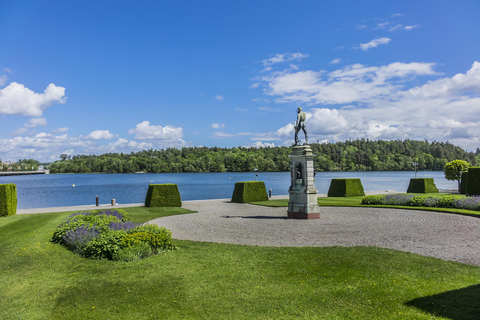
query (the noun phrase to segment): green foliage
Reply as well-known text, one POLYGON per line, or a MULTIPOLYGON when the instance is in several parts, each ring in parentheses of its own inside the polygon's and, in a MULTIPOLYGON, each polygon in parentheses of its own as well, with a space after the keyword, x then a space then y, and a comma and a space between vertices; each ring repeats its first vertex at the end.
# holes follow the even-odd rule
POLYGON ((245 182, 239 182, 235 183, 235 187, 232 196, 231 202, 242 203, 248 203, 258 201, 267 201, 268 197, 264 181, 247 181, 245 182))
POLYGON ((53 234, 52 238, 52 242, 57 243, 63 243, 63 237, 67 232, 75 230, 80 227, 85 226, 89 226, 90 228, 94 226, 102 232, 109 230, 109 226, 111 222, 118 222, 122 220, 115 216, 109 215, 99 214, 101 211, 94 210, 96 211, 87 212, 91 214, 79 214, 72 217, 71 216, 64 220, 56 229, 53 234))
POLYGON ((95 259, 107 259, 112 260, 113 258, 122 247, 121 243, 127 231, 119 230, 109 230, 103 232, 98 236, 86 244, 83 250, 84 257, 95 259))
POLYGON ((100 211, 96 210, 94 211, 80 212, 72 214, 61 223, 55 230, 52 237, 52 242, 63 244, 75 252, 85 257, 95 259, 110 259, 127 261, 145 257, 149 251, 148 255, 164 250, 168 250, 176 248, 172 245, 172 234, 170 230, 156 225, 136 225, 135 223, 125 220, 126 213, 119 213, 118 210, 113 211, 107 210, 100 211), (134 249, 122 250, 130 247, 135 247, 134 249), (149 250, 144 250, 145 245, 148 246, 149 250))
POLYGON ((16 214, 17 206, 17 192, 15 184, 0 184, 0 217, 5 216, 10 216, 16 214))
POLYGON ((382 195, 369 195, 371 196, 366 196, 363 198, 361 203, 365 205, 376 205, 383 204, 384 198, 384 196, 382 195))
POLYGON ((454 160, 447 163, 444 168, 445 178, 448 180, 460 180, 461 178, 462 172, 464 172, 468 171, 469 166, 470 166, 468 162, 461 160, 454 160))
MULTIPOLYGON (((291 147, 244 148, 190 147, 180 149, 171 148, 164 150, 144 150, 136 153, 124 154, 111 153, 100 155, 77 155, 63 161, 54 162, 50 166, 50 173, 123 173, 146 172, 152 173, 173 172, 251 172, 254 168, 258 168, 260 172, 274 171, 279 172, 286 172, 290 170, 288 157, 291 153, 291 147)), ((398 171, 413 170, 412 161, 418 162, 417 170, 442 170, 446 163, 455 159, 460 159, 476 165, 478 161, 475 153, 466 151, 450 143, 406 140, 384 141, 376 141, 361 139, 335 143, 310 144, 315 156, 315 171, 398 171)))
POLYGON ((181 199, 177 184, 150 184, 147 193, 145 203, 145 207, 181 207, 181 199))
POLYGON ((468 171, 466 172, 462 172, 461 178, 460 181, 460 188, 459 193, 462 194, 466 194, 467 183, 468 179, 468 171))
POLYGON ((467 185, 466 188, 466 194, 470 196, 475 195, 480 195, 480 167, 476 167, 472 168, 471 166, 468 171, 467 185))
POLYGON ((434 182, 434 178, 411 178, 410 181, 407 191, 407 193, 438 193, 438 190, 434 182))
POLYGON ((364 189, 360 179, 354 178, 350 179, 332 179, 328 192, 328 197, 348 197, 365 196, 364 189))
POLYGON ((453 196, 443 196, 438 198, 437 197, 435 205, 436 207, 445 208, 456 208, 457 198, 453 196))
POLYGON ((123 248, 117 251, 113 256, 113 260, 118 261, 132 262, 148 257, 152 255, 152 249, 148 243, 144 242, 140 242, 131 246, 123 248))
POLYGON ((468 162, 461 160, 454 160, 447 163, 444 168, 445 178, 448 180, 457 180, 458 182, 458 190, 461 194, 461 181, 462 173, 467 172, 470 165, 468 162))
POLYGON ((424 207, 426 202, 426 200, 430 198, 430 196, 420 195, 412 197, 408 200, 407 200, 406 204, 407 206, 424 207))
POLYGON ((121 243, 122 247, 127 247, 135 245, 139 243, 145 242, 149 244, 153 249, 168 250, 173 248, 172 241, 172 235, 171 231, 163 227, 160 227, 156 225, 152 225, 147 225, 141 226, 131 229, 123 238, 121 243))

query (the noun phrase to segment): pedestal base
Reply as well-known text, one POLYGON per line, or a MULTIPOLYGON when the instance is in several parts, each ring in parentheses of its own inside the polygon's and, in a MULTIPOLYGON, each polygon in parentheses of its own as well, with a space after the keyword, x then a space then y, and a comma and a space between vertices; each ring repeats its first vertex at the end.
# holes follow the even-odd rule
POLYGON ((291 219, 319 219, 320 217, 320 212, 311 213, 301 212, 292 212, 288 211, 288 218, 291 219))

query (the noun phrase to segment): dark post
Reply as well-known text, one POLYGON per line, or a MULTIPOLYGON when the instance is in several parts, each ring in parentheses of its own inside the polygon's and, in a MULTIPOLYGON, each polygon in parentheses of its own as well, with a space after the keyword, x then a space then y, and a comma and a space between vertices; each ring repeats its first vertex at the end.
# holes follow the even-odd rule
POLYGON ((271 198, 272 194, 272 189, 269 189, 269 198, 271 198))
POLYGON ((96 206, 99 206, 99 196, 96 196, 96 206))

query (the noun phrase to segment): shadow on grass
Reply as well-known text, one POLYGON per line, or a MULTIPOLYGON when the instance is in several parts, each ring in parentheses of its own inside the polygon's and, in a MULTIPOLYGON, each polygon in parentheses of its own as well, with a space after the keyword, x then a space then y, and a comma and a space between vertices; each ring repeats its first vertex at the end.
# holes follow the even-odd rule
POLYGON ((434 315, 444 317, 455 320, 467 320, 480 319, 480 284, 455 290, 449 291, 426 297, 418 298, 407 302, 406 305, 417 308, 434 315))

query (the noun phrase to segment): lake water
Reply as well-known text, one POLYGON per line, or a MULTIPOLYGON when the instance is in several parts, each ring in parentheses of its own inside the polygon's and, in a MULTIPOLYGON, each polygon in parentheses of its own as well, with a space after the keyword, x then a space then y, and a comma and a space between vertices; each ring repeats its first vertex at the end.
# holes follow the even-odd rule
MULTIPOLYGON (((0 176, 0 184, 7 183, 15 183, 17 187, 18 209, 38 208, 95 204, 95 198, 98 194, 101 204, 108 204, 114 197, 119 204, 136 203, 144 202, 149 183, 174 183, 178 185, 182 200, 194 200, 228 198, 232 196, 235 182, 242 181, 250 181, 255 179, 255 173, 175 173, 139 174, 59 174, 12 176, 0 176)), ((416 175, 413 171, 408 172, 319 172, 316 176, 316 186, 319 193, 327 193, 332 178, 360 178, 364 187, 365 191, 376 191, 393 190, 405 193, 410 179, 416 175)), ((259 173, 258 180, 265 182, 267 190, 272 188, 272 195, 287 195, 290 183, 289 172, 259 173)), ((444 178, 444 173, 440 171, 417 172, 417 177, 425 177, 434 178, 436 184, 439 189, 457 189, 457 181, 449 181, 444 178)))

